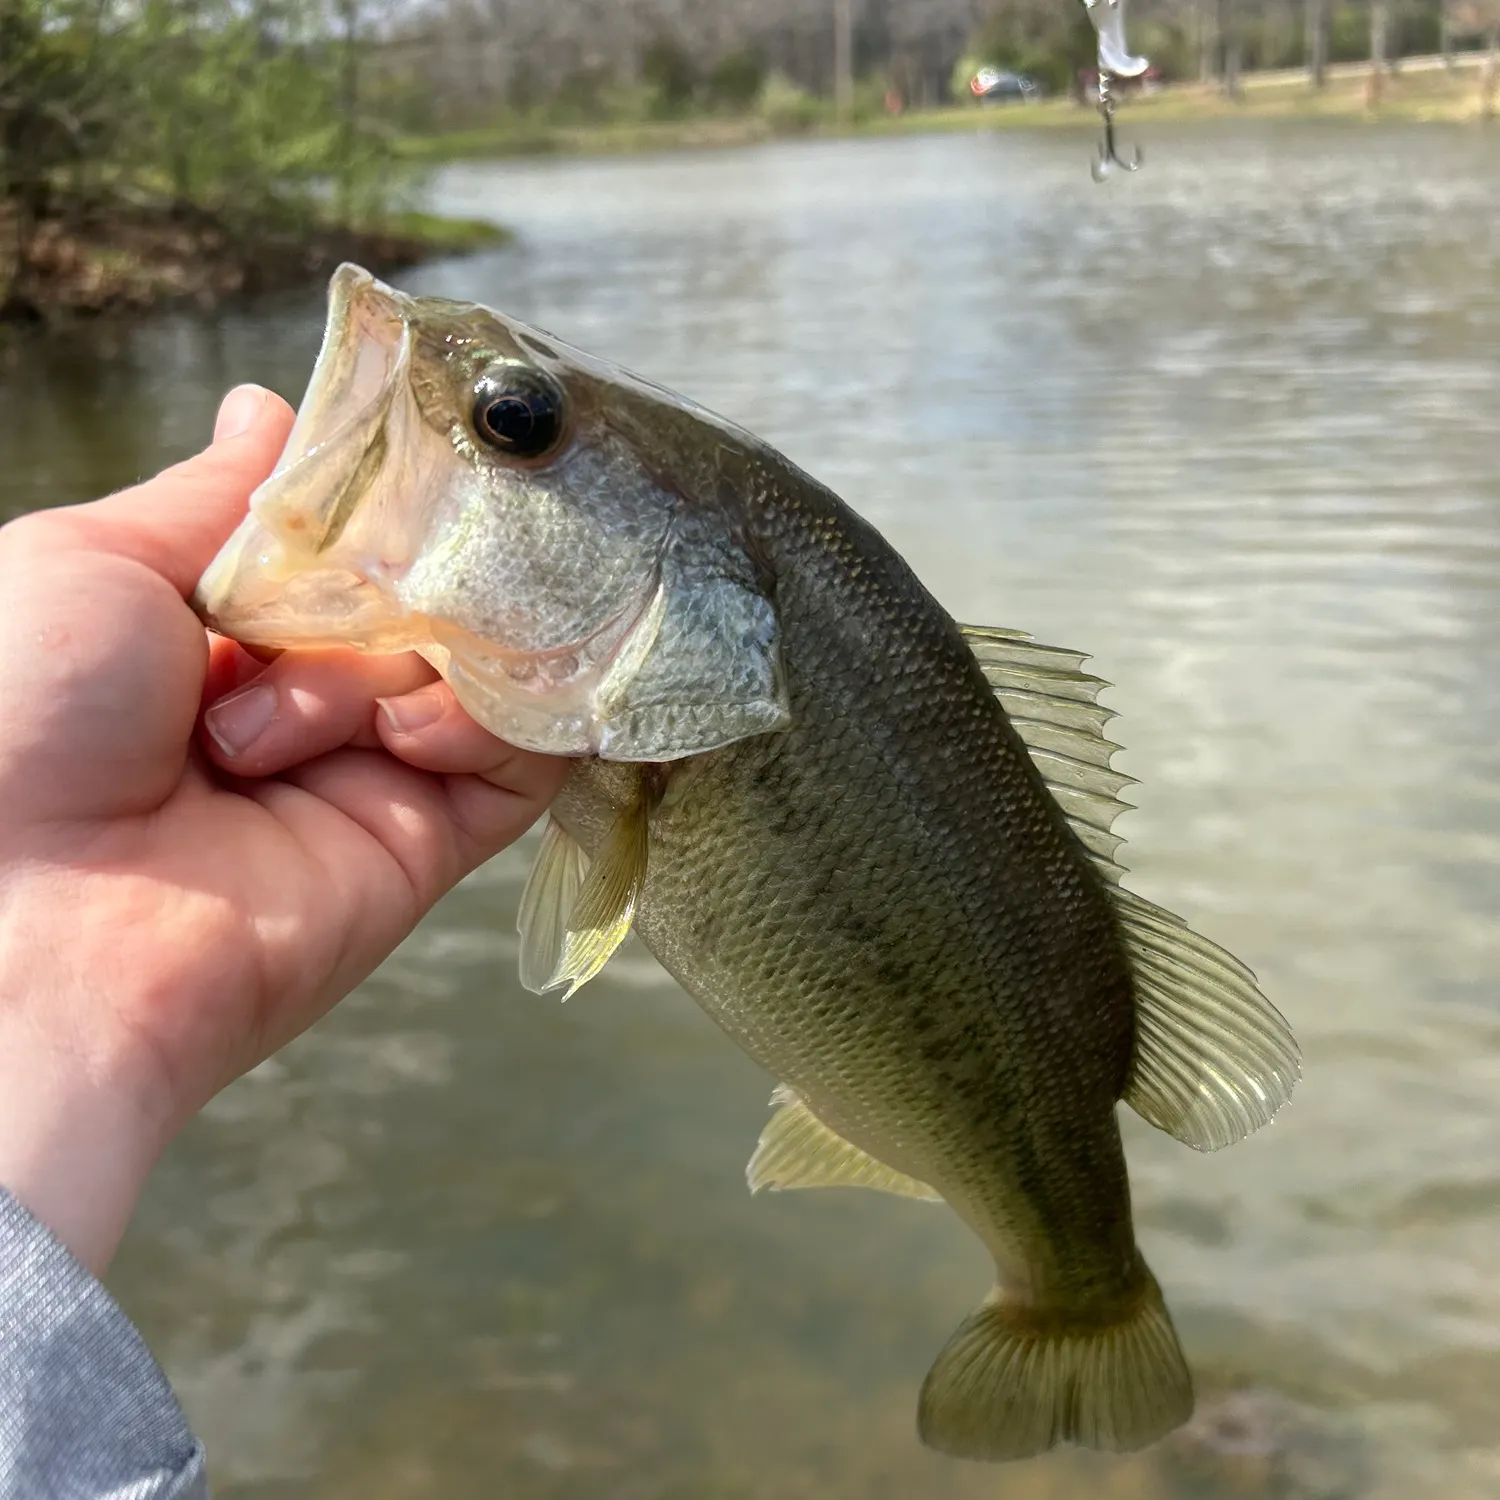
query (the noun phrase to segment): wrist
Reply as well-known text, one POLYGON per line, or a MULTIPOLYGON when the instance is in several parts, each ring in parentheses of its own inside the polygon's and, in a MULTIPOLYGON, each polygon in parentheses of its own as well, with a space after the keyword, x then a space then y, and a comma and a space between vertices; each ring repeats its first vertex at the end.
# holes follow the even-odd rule
POLYGON ((0 1183, 58 1237, 84 1265, 102 1274, 125 1232, 140 1193, 159 1154, 155 1131, 123 1092, 36 1049, 15 1053, 13 1040, 0 1027, 0 1045, 7 1056, 0 1068, 0 1183))
POLYGON ((131 1086, 123 1066, 86 1049, 42 1032, 35 1023, 36 1014, 63 1015, 69 1011, 35 995, 22 995, 0 966, 0 1183, 94 1273, 102 1274, 122 1238, 140 1194, 167 1138, 167 1130, 145 1105, 146 1093, 131 1086))

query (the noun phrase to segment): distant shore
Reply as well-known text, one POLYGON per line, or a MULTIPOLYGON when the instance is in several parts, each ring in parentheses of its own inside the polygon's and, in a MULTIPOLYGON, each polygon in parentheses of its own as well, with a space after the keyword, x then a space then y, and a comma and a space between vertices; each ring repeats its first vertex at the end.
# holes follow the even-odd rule
MULTIPOLYGON (((1060 97, 1029 104, 976 105, 968 103, 866 118, 843 125, 826 116, 783 129, 756 115, 571 126, 512 120, 492 127, 409 137, 400 145, 407 160, 432 162, 528 155, 600 155, 745 146, 788 137, 830 138, 1084 126, 1095 122, 1093 107, 1060 97)), ((1238 97, 1229 99, 1218 82, 1167 85, 1149 94, 1126 90, 1120 94, 1120 116, 1148 121, 1288 118, 1442 122, 1479 121, 1485 117, 1483 53, 1455 53, 1451 68, 1434 58, 1407 58, 1389 69, 1373 89, 1368 63, 1332 65, 1322 88, 1313 88, 1303 70, 1244 74, 1238 97)))
POLYGON ((468 252, 509 239, 507 230, 483 221, 457 220, 416 213, 395 213, 366 228, 315 223, 277 231, 245 231, 199 208, 146 206, 117 201, 89 204, 57 202, 23 236, 0 208, 0 325, 44 325, 97 316, 135 315, 173 305, 212 308, 239 297, 315 283, 341 261, 351 258, 382 274, 441 256, 468 252))
MULTIPOLYGON (((175 304, 211 308, 238 297, 316 283, 341 260, 354 259, 380 273, 505 242, 508 231, 490 223, 411 213, 393 213, 364 228, 313 222, 278 230, 236 227, 202 209, 156 207, 109 199, 94 203, 56 202, 24 234, 0 203, 0 325, 50 324, 93 316, 141 313, 175 304)), ((840 125, 827 111, 780 124, 756 115, 572 126, 513 120, 482 129, 405 138, 398 151, 408 164, 548 154, 594 155, 745 146, 787 137, 822 138, 1091 127, 1097 120, 1092 107, 1060 96, 1032 104, 962 105, 869 117, 840 125)), ((1488 119, 1500 101, 1484 53, 1464 51, 1447 63, 1434 57, 1403 59, 1375 80, 1367 63, 1333 65, 1322 88, 1313 88, 1302 70, 1244 75, 1236 98, 1229 98, 1217 82, 1169 85, 1148 93, 1128 90, 1119 96, 1122 122, 1253 119, 1343 119, 1353 121, 1481 122, 1488 119)))

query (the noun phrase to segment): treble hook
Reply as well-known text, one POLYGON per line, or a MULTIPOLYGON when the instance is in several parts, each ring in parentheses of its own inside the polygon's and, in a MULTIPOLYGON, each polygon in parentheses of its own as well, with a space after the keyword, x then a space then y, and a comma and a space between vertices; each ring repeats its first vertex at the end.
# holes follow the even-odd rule
POLYGON ((1132 148, 1132 157, 1128 162, 1118 155, 1114 135, 1114 103, 1109 92, 1109 72, 1101 68, 1099 72, 1099 111, 1103 120, 1104 138, 1098 148, 1097 156, 1090 167, 1092 177, 1097 182, 1103 182, 1116 166, 1128 172, 1138 171, 1143 161, 1143 156, 1138 146, 1132 148))
POLYGON ((1129 172, 1138 170, 1144 158, 1138 148, 1133 149, 1132 159, 1126 162, 1117 152, 1114 134, 1115 103, 1111 93, 1111 83, 1115 77, 1134 78, 1144 73, 1149 65, 1147 58, 1129 53, 1124 36, 1124 0, 1083 0, 1098 37, 1098 107, 1104 126, 1104 139, 1091 166, 1091 174, 1096 182, 1101 182, 1117 167, 1129 172))

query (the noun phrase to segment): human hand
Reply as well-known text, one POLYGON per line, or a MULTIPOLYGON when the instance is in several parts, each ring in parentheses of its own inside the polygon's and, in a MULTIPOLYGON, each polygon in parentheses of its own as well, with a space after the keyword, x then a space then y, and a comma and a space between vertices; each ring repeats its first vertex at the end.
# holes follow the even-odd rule
POLYGON ((528 829, 560 788, 570 763, 515 749, 478 729, 422 660, 328 651, 285 654, 268 666, 205 630, 184 600, 270 470, 290 431, 291 410, 271 393, 243 386, 226 397, 210 448, 142 485, 96 503, 35 514, 0 529, 0 1113, 0 1181, 96 1271, 105 1267, 164 1144, 219 1090, 300 1033, 378 965, 445 890, 528 829))

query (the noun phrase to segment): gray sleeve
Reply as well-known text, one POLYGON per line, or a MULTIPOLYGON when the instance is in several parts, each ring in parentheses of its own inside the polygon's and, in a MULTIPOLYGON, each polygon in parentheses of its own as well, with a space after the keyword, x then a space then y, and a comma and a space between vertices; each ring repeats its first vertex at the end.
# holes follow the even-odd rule
POLYGON ((203 1447, 193 1438, 165 1377, 136 1330, 100 1283, 25 1209, 0 1187, 0 1500, 208 1500, 203 1447))

